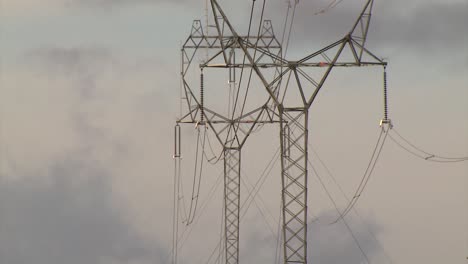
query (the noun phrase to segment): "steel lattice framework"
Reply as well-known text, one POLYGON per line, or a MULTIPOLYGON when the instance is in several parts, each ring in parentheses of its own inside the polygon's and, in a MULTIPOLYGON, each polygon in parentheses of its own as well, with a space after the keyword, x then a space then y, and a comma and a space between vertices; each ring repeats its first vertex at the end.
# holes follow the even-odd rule
POLYGON ((224 189, 225 209, 225 239, 226 243, 225 247, 226 255, 226 263, 233 264, 239 262, 239 227, 240 205, 240 180, 241 158, 241 153, 239 148, 226 148, 224 151, 224 156, 225 160, 224 164, 225 182, 224 189))
POLYGON ((281 112, 281 159, 283 218, 283 234, 285 263, 304 263, 307 258, 307 179, 307 174, 308 118, 308 111, 304 108, 297 108, 293 109, 284 109, 281 112))
MULTIPOLYGON (((274 33, 271 21, 267 20, 262 21, 261 33, 257 36, 243 36, 238 34, 217 0, 210 0, 216 33, 212 35, 205 34, 200 20, 195 20, 190 34, 182 48, 181 73, 186 112, 176 123, 191 123, 209 127, 223 147, 224 163, 224 246, 224 256, 226 264, 239 264, 239 234, 241 150, 251 132, 260 124, 275 123, 280 125, 282 218, 283 253, 284 263, 307 263, 307 225, 308 167, 308 123, 309 109, 335 67, 387 66, 385 62, 367 49, 366 43, 374 0, 367 0, 355 23, 344 37, 325 47, 297 61, 290 61, 282 56, 282 48, 274 33), (236 69, 251 69, 267 95, 267 100, 260 106, 246 113, 236 110, 235 106, 226 114, 214 110, 204 103, 204 74, 208 74, 207 69, 217 69, 229 70, 229 82, 234 93, 236 88, 236 69), (203 49, 210 50, 210 55, 199 65, 201 82, 199 93, 189 79, 190 68, 194 66, 196 53, 203 49), (242 56, 245 60, 236 60, 236 54, 242 56)), ((385 117, 383 122, 389 121, 385 117)))
MULTIPOLYGON (((240 113, 236 116, 235 110, 230 108, 232 112, 222 113, 212 110, 203 103, 204 95, 202 90, 204 75, 208 69, 227 69, 229 73, 229 83, 231 89, 235 89, 236 81, 236 69, 243 68, 250 68, 254 65, 244 61, 236 62, 236 52, 243 53, 243 49, 247 46, 266 52, 274 56, 260 55, 255 64, 266 65, 273 68, 278 68, 276 59, 281 57, 281 46, 274 33, 271 21, 267 20, 263 21, 261 32, 258 36, 239 36, 224 29, 226 23, 223 16, 216 16, 217 35, 206 35, 200 20, 195 20, 192 25, 191 33, 182 47, 181 74, 187 112, 176 123, 196 124, 202 126, 207 126, 212 130, 223 147, 224 175, 224 244, 225 250, 224 257, 227 264, 235 264, 239 263, 240 183, 241 150, 251 132, 258 124, 273 123, 279 123, 279 118, 268 98, 262 105, 246 113, 240 113), (200 94, 189 81, 190 70, 194 65, 197 52, 203 49, 208 49, 215 55, 209 56, 200 66, 201 81, 200 94)), ((215 8, 213 13, 217 13, 215 8)), ((274 72, 279 73, 279 69, 274 72)))

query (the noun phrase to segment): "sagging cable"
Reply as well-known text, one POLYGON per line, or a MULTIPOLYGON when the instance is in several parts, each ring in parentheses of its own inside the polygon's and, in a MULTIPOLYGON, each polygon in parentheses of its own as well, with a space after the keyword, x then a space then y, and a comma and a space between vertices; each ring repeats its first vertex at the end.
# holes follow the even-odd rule
POLYGON ((201 184, 201 180, 203 171, 204 155, 207 129, 205 125, 203 128, 203 132, 200 126, 197 126, 197 132, 198 130, 196 153, 194 171, 193 178, 191 199, 188 218, 185 223, 187 226, 193 223, 193 221, 195 218, 200 194, 201 184), (203 133, 203 136, 201 134, 203 133), (200 149, 201 146, 201 151, 200 149))
POLYGON ((352 198, 336 220, 330 223, 330 225, 337 223, 339 220, 344 218, 354 207, 358 201, 365 189, 372 175, 376 165, 381 153, 387 137, 391 126, 382 126, 380 134, 374 149, 370 160, 363 176, 358 187, 357 188, 352 198))
POLYGON ((392 132, 396 137, 389 135, 390 139, 398 146, 409 153, 423 160, 431 162, 444 163, 454 163, 468 161, 468 156, 462 157, 448 157, 435 154, 426 151, 418 147, 400 134, 396 129, 392 129, 392 132))

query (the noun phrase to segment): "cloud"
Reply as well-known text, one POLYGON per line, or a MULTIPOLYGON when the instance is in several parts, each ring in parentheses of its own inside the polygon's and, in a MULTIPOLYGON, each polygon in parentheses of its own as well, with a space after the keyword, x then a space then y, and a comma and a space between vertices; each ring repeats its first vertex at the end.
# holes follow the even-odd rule
POLYGON ((16 177, 20 175, 35 175, 48 170, 56 161, 71 153, 91 147, 90 126, 85 129, 80 121, 87 115, 86 104, 99 95, 98 81, 113 64, 111 60, 112 56, 105 50, 94 48, 77 49, 45 48, 39 48, 28 52, 18 61, 20 65, 11 65, 3 76, 2 84, 3 88, 2 93, 4 97, 10 99, 4 101, 2 115, 5 126, 2 139, 5 144, 7 163, 6 174, 10 177, 16 177))
MULTIPOLYGON (((170 243, 170 195, 165 195, 171 184, 170 169, 165 165, 171 161, 170 144, 166 139, 171 130, 169 125, 167 130, 162 129, 159 122, 170 124, 171 112, 167 98, 172 96, 171 81, 160 76, 171 76, 163 61, 157 58, 128 58, 103 47, 76 47, 46 47, 36 48, 26 53, 15 65, 11 65, 2 77, 2 98, 5 98, 2 111, 2 175, 5 179, 0 189, 9 191, 2 192, 0 218, 9 215, 2 228, 10 231, 1 237, 18 239, 10 245, 19 248, 9 254, 7 263, 32 263, 26 258, 38 256, 36 263, 101 263, 106 264, 125 263, 146 264, 149 259, 160 263, 160 245, 166 245, 170 243), (31 240, 24 248, 19 247, 23 240, 31 240), (47 240, 47 232, 57 232, 47 240), (63 260, 68 256, 77 261, 73 262, 63 260), (81 225, 89 231, 81 231, 81 225), (90 239, 97 242, 84 243, 90 239), (55 253, 57 247, 61 252, 55 253)), ((2 243, 2 250, 9 251, 8 244, 2 243)))
POLYGON ((381 10, 381 16, 376 16, 376 23, 378 27, 374 30, 377 44, 387 47, 391 46, 401 49, 409 48, 422 53, 436 51, 435 56, 441 57, 447 54, 460 53, 466 45, 466 37, 468 32, 466 26, 468 19, 466 12, 468 7, 466 3, 442 3, 431 3, 423 4, 406 11, 400 11, 395 13, 385 12, 383 4, 381 10))
POLYGON ((123 6, 133 6, 145 4, 155 5, 164 3, 169 4, 174 4, 189 3, 189 0, 66 0, 66 4, 71 6, 75 5, 77 6, 96 7, 100 7, 105 8, 123 6))
POLYGON ((49 264, 80 264, 84 263, 95 264, 107 264, 130 263, 147 264, 162 260, 166 255, 166 251, 156 242, 141 236, 127 221, 121 206, 115 204, 109 177, 104 169, 86 159, 84 155, 73 155, 60 161, 50 168, 49 180, 45 181, 36 177, 25 177, 19 180, 1 180, 0 185, 0 228, 2 232, 0 239, 0 254, 2 263, 16 264, 26 263, 49 264))
MULTIPOLYGON (((147 119, 155 120, 171 112, 168 100, 158 100, 167 97, 173 92, 163 87, 171 87, 170 82, 157 77, 165 74, 170 75, 164 68, 164 63, 157 59, 126 59, 114 54, 110 50, 99 47, 74 47, 70 48, 44 47, 27 52, 18 65, 14 65, 5 72, 2 85, 4 98, 9 98, 4 104, 2 116, 6 125, 3 136, 8 149, 7 153, 12 167, 16 167, 18 171, 30 170, 35 172, 45 170, 57 159, 71 152, 88 148, 94 149, 95 159, 107 157, 109 163, 129 154, 125 151, 134 146, 134 140, 144 139, 141 133, 159 134, 156 122, 148 124, 147 119)), ((15 172, 10 174, 32 174, 15 172)), ((177 78, 177 72, 172 73, 177 78)))
MULTIPOLYGON (((448 55, 452 56, 463 51, 467 43, 466 37, 468 32, 465 26, 468 22, 466 14, 467 6, 466 2, 418 2, 409 7, 406 3, 376 1, 373 13, 368 42, 368 47, 377 52, 389 50, 393 53, 409 55, 415 52, 422 54, 432 53, 430 57, 442 59, 448 55)), ((344 36, 349 31, 356 20, 365 1, 354 1, 344 2, 324 14, 314 15, 317 11, 321 10, 326 3, 321 4, 314 1, 302 1, 298 4, 291 42, 293 48, 307 49, 314 50, 324 45, 329 44, 344 36)), ((285 17, 285 5, 276 2, 270 5, 272 17, 285 17)), ((275 25, 280 26, 277 30, 277 35, 282 29, 282 21, 275 21, 275 25)))
MULTIPOLYGON (((310 222, 308 226, 308 260, 315 263, 330 264, 343 263, 358 264, 365 263, 365 258, 358 246, 342 221, 334 225, 327 225, 328 222, 336 217, 336 211, 323 211, 318 217, 319 221, 310 222)), ((248 229, 245 225, 241 235, 241 258, 253 263, 274 263, 275 259, 275 251, 277 238, 268 233, 262 231, 265 227, 260 225, 253 229, 248 229)), ((384 231, 382 226, 377 223, 371 218, 367 217, 362 220, 348 216, 346 220, 352 231, 366 255, 372 263, 390 263, 384 252, 379 244, 372 236, 369 230, 376 236, 380 236, 384 231)), ((278 249, 282 251, 282 246, 278 249)))
MULTIPOLYGON (((351 234, 342 221, 334 225, 328 226, 326 222, 311 223, 309 231, 309 238, 310 258, 319 263, 328 264, 340 263, 344 262, 357 264, 361 263, 365 263, 365 257, 358 247, 361 247, 366 255, 372 262, 387 263, 388 261, 383 254, 384 254, 378 242, 371 236, 370 229, 374 235, 379 235, 383 232, 383 228, 370 218, 366 218, 362 221, 349 217, 346 220, 359 244, 357 244, 351 234)), ((336 217, 336 212, 325 212, 318 218, 325 219, 332 219, 336 217)))
POLYGON ((21 17, 29 19, 30 17, 44 14, 51 15, 57 15, 64 14, 64 11, 74 11, 81 8, 93 8, 100 11, 111 11, 115 8, 128 8, 145 6, 170 5, 178 5, 182 4, 187 5, 194 6, 196 1, 188 0, 2 0, 2 15, 9 17, 21 17))
POLYGON ((48 74, 52 73, 61 76, 65 77, 73 82, 74 90, 81 95, 78 99, 84 100, 89 98, 93 93, 97 92, 98 88, 96 87, 98 79, 105 74, 107 70, 118 63, 116 58, 109 49, 101 47, 74 47, 70 48, 50 47, 43 47, 27 52, 25 60, 33 63, 35 68, 43 68, 43 73, 48 74))
POLYGON ((57 71, 57 70, 66 71, 63 73, 71 73, 82 74, 86 72, 91 72, 99 68, 103 68, 105 65, 110 63, 114 60, 112 52, 108 49, 101 47, 72 47, 68 48, 56 47, 45 47, 41 48, 37 48, 26 53, 26 59, 32 59, 34 62, 39 63, 50 68, 50 70, 57 71))

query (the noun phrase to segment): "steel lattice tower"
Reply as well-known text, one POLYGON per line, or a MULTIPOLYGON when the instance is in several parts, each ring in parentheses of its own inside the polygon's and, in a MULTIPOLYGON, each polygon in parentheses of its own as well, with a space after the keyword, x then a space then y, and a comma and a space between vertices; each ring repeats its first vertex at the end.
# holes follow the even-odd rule
MULTIPOLYGON (((208 126, 215 134, 219 142, 223 146, 224 174, 224 219, 225 255, 226 263, 237 264, 239 259, 240 180, 241 150, 251 132, 258 124, 273 123, 279 123, 278 117, 268 100, 264 104, 253 110, 235 117, 232 113, 222 114, 211 109, 203 103, 203 90, 199 94, 193 88, 193 84, 189 84, 186 77, 189 73, 189 69, 194 63, 196 52, 206 48, 213 51, 215 55, 208 58, 200 67, 202 82, 207 69, 222 68, 229 70, 229 82, 231 86, 235 86, 236 80, 236 69, 253 67, 249 62, 236 62, 236 52, 243 53, 243 49, 247 46, 254 46, 259 49, 267 50, 279 58, 281 54, 281 46, 274 33, 271 22, 267 20, 263 21, 260 36, 238 36, 223 29, 227 23, 224 15, 220 16, 213 5, 213 11, 217 18, 215 22, 217 29, 217 35, 205 35, 201 21, 195 20, 192 26, 191 33, 182 48, 182 69, 181 74, 188 112, 176 123, 196 124, 202 126, 208 126), (238 125, 243 124, 248 126, 247 131, 238 125), (223 63, 213 63, 219 59, 223 63)), ((268 65, 273 65, 277 63, 275 58, 266 57, 258 59, 257 63, 268 65)))
POLYGON ((223 148, 224 162, 224 256, 226 264, 239 264, 239 234, 241 150, 253 129, 260 124, 279 124, 280 128, 282 225, 284 263, 307 263, 307 245, 308 147, 309 109, 335 67, 387 66, 386 62, 376 56, 365 47, 374 0, 367 0, 355 23, 344 37, 329 45, 297 61, 290 61, 283 57, 281 44, 275 37, 271 21, 267 20, 262 21, 261 33, 257 36, 243 36, 238 34, 217 0, 210 0, 212 14, 216 31, 213 35, 205 34, 201 23, 198 19, 193 22, 191 33, 182 47, 181 74, 186 113, 177 120, 177 124, 189 123, 210 128, 223 148), (226 115, 210 108, 204 101, 204 75, 208 75, 208 69, 226 69, 229 73, 229 82, 235 90, 236 77, 236 69, 252 69, 268 96, 266 102, 255 109, 246 113, 234 109, 226 115), (188 76, 190 68, 194 66, 196 53, 202 49, 209 49, 211 54, 204 62, 199 64, 201 84, 199 92, 194 87, 199 84, 190 83, 188 76), (236 60, 236 54, 244 57, 243 61, 236 60))

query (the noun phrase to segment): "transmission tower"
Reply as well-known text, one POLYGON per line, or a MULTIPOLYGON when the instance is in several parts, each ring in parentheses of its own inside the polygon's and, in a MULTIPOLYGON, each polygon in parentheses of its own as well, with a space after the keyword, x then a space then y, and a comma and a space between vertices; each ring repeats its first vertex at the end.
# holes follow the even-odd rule
MULTIPOLYGON (((307 263, 307 234, 308 158, 309 110, 314 101, 335 67, 387 66, 386 62, 376 56, 365 47, 374 0, 367 0, 360 14, 348 33, 344 37, 325 47, 296 61, 287 60, 283 55, 282 45, 275 36, 271 20, 263 20, 263 9, 258 32, 251 33, 240 35, 217 0, 210 0, 211 12, 213 24, 207 26, 215 28, 212 35, 207 34, 200 20, 194 20, 191 31, 181 50, 181 68, 183 107, 184 114, 177 120, 175 158, 180 160, 180 137, 179 124, 195 124, 202 129, 210 129, 216 137, 223 149, 222 156, 224 165, 224 259, 226 264, 239 264, 240 202, 240 179, 242 149, 252 131, 259 125, 268 124, 278 124, 280 128, 282 231, 282 244, 284 263, 307 263), (206 79, 218 75, 213 72, 220 69, 227 70, 229 95, 227 111, 219 111, 206 102, 206 79), (266 100, 252 110, 244 111, 252 74, 265 94, 266 100), (206 59, 196 64, 197 52, 206 51, 206 59), (239 91, 245 86, 245 96, 243 104, 239 104, 239 91), (240 85, 244 74, 244 86, 240 85)), ((390 124, 386 113, 381 124, 390 124)))

